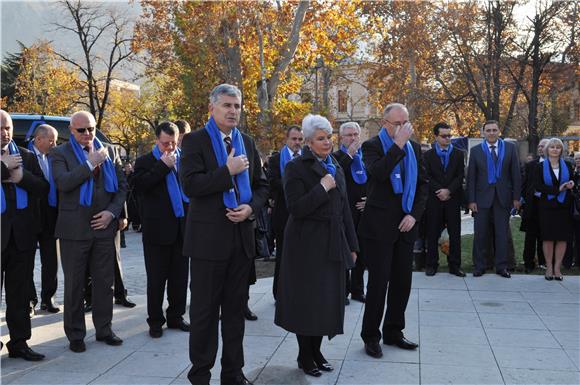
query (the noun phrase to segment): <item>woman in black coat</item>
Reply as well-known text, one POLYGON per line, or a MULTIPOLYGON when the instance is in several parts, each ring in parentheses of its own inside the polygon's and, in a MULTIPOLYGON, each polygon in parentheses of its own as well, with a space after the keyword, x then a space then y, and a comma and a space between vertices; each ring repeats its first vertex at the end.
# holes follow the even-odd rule
POLYGON ((285 240, 278 284, 275 321, 278 326, 296 334, 299 346, 298 365, 306 374, 318 377, 322 371, 334 370, 319 350, 324 335, 331 337, 343 333, 345 302, 345 270, 354 266, 358 245, 347 197, 344 173, 337 161, 330 155, 332 148, 332 127, 326 118, 318 115, 308 115, 303 119, 302 126, 307 146, 302 150, 304 154, 287 163, 284 174, 284 188, 289 215, 285 230, 285 240))
POLYGON ((572 192, 574 185, 574 170, 571 164, 563 160, 563 142, 557 138, 551 138, 546 145, 544 153, 547 155, 544 161, 536 165, 535 190, 541 193, 541 197, 539 201, 539 215, 540 231, 546 263, 545 279, 562 281, 563 277, 561 270, 562 261, 566 251, 567 243, 571 238, 573 225, 571 212, 572 192))

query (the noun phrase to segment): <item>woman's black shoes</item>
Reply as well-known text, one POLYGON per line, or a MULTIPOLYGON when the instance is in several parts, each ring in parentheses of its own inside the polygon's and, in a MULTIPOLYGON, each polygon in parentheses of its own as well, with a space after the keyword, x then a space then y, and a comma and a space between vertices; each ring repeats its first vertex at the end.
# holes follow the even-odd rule
POLYGON ((554 279, 557 281, 563 281, 563 276, 554 276, 554 279))
POLYGON ((314 362, 311 363, 312 367, 313 368, 308 368, 302 365, 301 361, 299 359, 297 360, 298 364, 298 368, 303 370, 305 374, 315 377, 320 377, 322 374, 318 367, 316 366, 314 362))
POLYGON ((552 281, 554 278, 554 276, 551 276, 545 275, 545 279, 549 281, 552 281))

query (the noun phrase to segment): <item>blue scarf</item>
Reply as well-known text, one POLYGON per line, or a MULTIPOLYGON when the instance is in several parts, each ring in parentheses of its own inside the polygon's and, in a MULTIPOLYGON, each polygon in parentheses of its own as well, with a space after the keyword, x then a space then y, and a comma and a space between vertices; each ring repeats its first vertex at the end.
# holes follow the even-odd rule
POLYGON ((30 126, 25 136, 25 141, 31 139, 37 126, 44 124, 46 124, 46 122, 42 120, 38 120, 40 121, 33 121, 30 126))
MULTIPOLYGON (((543 163, 543 177, 544 183, 548 186, 553 186, 553 182, 550 171, 551 167, 550 162, 547 158, 543 163)), ((569 181, 570 177, 568 168, 566 164, 562 158, 560 158, 559 163, 560 171, 561 169, 559 183, 560 185, 569 181)), ((559 192, 557 198, 560 203, 564 203, 565 198, 567 190, 559 192)), ((547 195, 548 200, 553 200, 555 197, 555 195, 547 195)))
MULTIPOLYGON (((184 217, 185 213, 184 209, 183 202, 189 203, 189 199, 183 192, 181 184, 179 183, 175 172, 172 169, 166 176, 166 184, 171 202, 174 214, 178 218, 184 217)), ((160 159, 162 154, 157 145, 154 145, 152 152, 153 156, 158 160, 160 159)), ((181 151, 177 148, 175 150, 176 158, 175 167, 178 173, 179 167, 180 155, 181 151)))
MULTIPOLYGON (((28 195, 27 191, 19 187, 15 183, 16 199, 16 209, 23 209, 28 207, 28 195)), ((0 210, 2 214, 6 211, 7 205, 3 185, 2 185, 0 201, 1 206, 0 210)), ((20 152, 14 141, 11 141, 8 146, 9 154, 13 155, 15 154, 19 154, 20 152)))
MULTIPOLYGON (((111 160, 108 157, 100 166, 101 172, 103 172, 105 185, 105 191, 113 193, 118 191, 118 181, 115 168, 111 160)), ((94 182, 93 175, 81 185, 80 194, 80 205, 90 207, 92 203, 93 188, 94 182)), ((80 146, 71 133, 69 141, 79 163, 82 164, 86 163, 87 155, 81 146, 80 146)), ((93 146, 96 151, 104 146, 96 136, 93 140, 93 146)))
MULTIPOLYGON (((417 162, 413 148, 410 142, 407 142, 404 148, 406 155, 403 159, 403 167, 406 175, 405 176, 404 187, 401 178, 401 162, 397 163, 391 173, 390 178, 393 190, 397 194, 403 194, 402 199, 402 207, 404 212, 408 214, 411 212, 413 206, 416 190, 418 171, 418 167, 417 162)), ((382 128, 379 133, 379 138, 381 141, 385 155, 394 143, 392 139, 388 134, 385 128, 382 128)))
POLYGON ((290 151, 287 145, 285 145, 280 151, 280 168, 281 176, 284 176, 284 170, 287 163, 292 160, 292 156, 290 155, 290 151))
MULTIPOLYGON (((57 189, 53 177, 51 160, 47 155, 48 167, 48 176, 50 187, 48 197, 48 202, 49 206, 53 207, 57 207, 57 189)), ((35 154, 34 145, 34 139, 28 142, 28 149, 35 154)))
MULTIPOLYGON (((367 176, 363 161, 362 160, 362 151, 360 147, 353 157, 353 160, 350 165, 352 178, 353 178, 354 182, 360 185, 367 183, 367 176)), ((340 150, 347 154, 348 154, 348 150, 345 146, 341 144, 340 150)))
MULTIPOLYGON (((252 199, 252 193, 249 176, 249 172, 246 168, 243 172, 232 177, 235 181, 234 182, 238 189, 240 201, 238 202, 234 187, 228 190, 223 192, 223 199, 224 205, 228 208, 236 208, 241 204, 249 203, 252 199)), ((226 165, 228 156, 224 142, 221 136, 220 131, 212 115, 205 127, 210 137, 214 153, 219 167, 226 165)), ((237 128, 233 128, 231 133, 232 141, 232 145, 235 150, 235 156, 246 155, 246 151, 241 133, 237 128)))
POLYGON ((335 177, 336 173, 336 167, 332 161, 332 159, 330 155, 328 155, 325 159, 321 161, 322 164, 326 171, 334 177, 335 177))
POLYGON ((453 145, 451 143, 448 147, 446 152, 443 152, 443 151, 437 142, 435 142, 435 149, 436 153, 441 159, 442 164, 445 172, 447 169, 450 157, 450 153, 451 153, 453 149, 453 145))
POLYGON ((497 143, 496 150, 498 157, 497 164, 494 164, 492 157, 491 152, 488 145, 486 141, 484 140, 481 145, 487 160, 487 164, 488 184, 496 184, 497 180, 501 177, 501 173, 503 161, 505 153, 505 144, 502 139, 498 139, 497 143))

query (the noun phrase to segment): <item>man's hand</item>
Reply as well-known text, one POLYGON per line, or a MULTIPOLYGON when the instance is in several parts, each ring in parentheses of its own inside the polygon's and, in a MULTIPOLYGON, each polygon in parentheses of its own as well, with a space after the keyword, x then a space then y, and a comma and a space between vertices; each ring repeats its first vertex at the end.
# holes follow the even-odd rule
POLYGON ((323 186, 324 188, 327 192, 336 187, 336 183, 334 177, 330 174, 326 174, 325 176, 321 178, 320 182, 323 186))
POLYGON ((470 203, 468 205, 469 210, 473 211, 471 212, 473 213, 477 213, 478 211, 477 204, 474 202, 470 203))
POLYGON ((395 143, 399 148, 403 149, 407 142, 411 137, 413 134, 413 130, 412 126, 410 122, 407 122, 396 131, 393 139, 395 143))
POLYGON ((366 197, 362 197, 360 202, 355 203, 355 208, 360 211, 363 212, 366 204, 366 197))
POLYGON ((22 180, 23 176, 23 167, 16 167, 18 168, 11 169, 10 172, 10 176, 7 181, 7 182, 12 183, 18 183, 22 180))
POLYGON ((250 217, 253 211, 250 205, 244 204, 240 204, 237 208, 233 209, 226 208, 226 217, 231 221, 235 223, 243 222, 245 220, 250 217))
POLYGON ((560 186, 559 191, 562 191, 566 189, 572 189, 574 186, 574 181, 570 181, 564 183, 560 186))
POLYGON ((226 165, 228 168, 230 175, 234 176, 239 174, 249 168, 249 161, 245 155, 241 155, 234 157, 235 151, 233 147, 231 151, 228 156, 226 165))
POLYGON ((516 210, 520 210, 521 206, 521 202, 518 200, 513 200, 513 206, 516 210))
POLYGON ((354 264, 355 263, 356 263, 358 257, 356 252, 352 251, 354 252, 351 252, 351 256, 354 264))
POLYGON ((6 166, 9 170, 15 169, 21 166, 22 164, 22 158, 20 154, 11 154, 5 153, 5 154, 1 156, 1 160, 6 166))
POLYGON ((399 227, 400 232, 406 232, 410 231, 413 227, 415 225, 416 221, 414 217, 408 214, 405 216, 400 223, 398 229, 399 227))
POLYGON ((106 149, 102 148, 96 151, 95 152, 94 147, 90 147, 89 153, 88 154, 88 158, 89 162, 94 166, 92 167, 96 167, 102 164, 106 159, 108 155, 106 149))
POLYGON ((362 142, 361 143, 360 138, 357 137, 349 146, 347 150, 348 154, 352 157, 355 155, 361 146, 362 142))
POLYGON ((164 152, 160 158, 160 159, 167 167, 171 169, 174 168, 176 160, 176 157, 174 153, 170 153, 167 151, 165 152, 164 152))
POLYGON ((440 189, 435 192, 436 194, 436 195, 440 201, 446 201, 450 199, 451 198, 451 194, 449 189, 440 189))
POLYGON ((128 219, 126 218, 120 218, 118 222, 118 231, 123 231, 126 227, 127 229, 128 223, 128 219))
POLYGON ((106 210, 104 210, 94 215, 92 220, 91 223, 91 227, 95 230, 99 230, 106 229, 113 219, 113 215, 110 211, 106 210))

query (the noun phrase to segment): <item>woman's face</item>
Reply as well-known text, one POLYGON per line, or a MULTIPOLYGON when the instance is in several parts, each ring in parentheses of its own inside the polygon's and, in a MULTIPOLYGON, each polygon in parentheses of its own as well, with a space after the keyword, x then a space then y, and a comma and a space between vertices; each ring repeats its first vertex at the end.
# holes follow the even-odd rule
POLYGON ((548 155, 551 157, 555 158, 559 158, 562 152, 562 147, 557 144, 550 144, 548 148, 548 155))
POLYGON ((307 143, 314 154, 320 158, 326 158, 332 151, 333 146, 332 141, 332 134, 330 134, 321 129, 317 129, 312 137, 308 139, 307 143))

